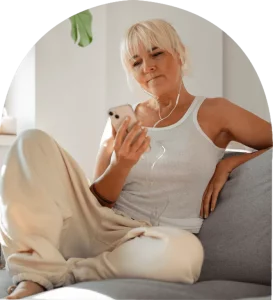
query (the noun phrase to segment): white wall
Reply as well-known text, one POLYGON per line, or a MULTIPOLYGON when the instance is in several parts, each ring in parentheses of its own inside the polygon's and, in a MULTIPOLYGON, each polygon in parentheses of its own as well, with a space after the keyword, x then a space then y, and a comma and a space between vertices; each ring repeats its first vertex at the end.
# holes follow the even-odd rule
MULTIPOLYGON (((9 115, 17 118, 17 133, 29 128, 35 128, 35 48, 32 48, 21 63, 18 68, 10 86, 7 96, 5 100, 5 106, 9 115)), ((9 148, 9 144, 13 142, 13 136, 0 136, 0 167, 2 164, 5 156, 9 148)), ((0 110, 1 112, 2 106, 0 110)))
POLYGON ((224 34, 223 39, 223 66, 224 64, 223 73, 224 83, 223 87, 224 97, 239 105, 266 120, 270 121, 269 109, 265 95, 261 84, 256 72, 248 58, 241 49, 228 35, 224 34))
POLYGON ((104 124, 106 85, 105 86, 106 70, 106 7, 102 6, 92 9, 93 17, 93 29, 94 39, 91 45, 85 48, 81 48, 74 44, 70 36, 70 21, 66 20, 45 35, 36 45, 36 121, 37 127, 46 131, 54 137, 78 162, 89 176, 92 174, 96 154, 102 128, 104 124))
MULTIPOLYGON (((18 133, 26 129, 35 127, 35 47, 28 49, 25 46, 25 57, 22 61, 17 57, 16 61, 17 69, 15 73, 15 68, 11 67, 8 71, 8 88, 4 100, 8 114, 17 118, 17 131, 18 133)), ((0 136, 0 167, 3 163, 3 161, 11 144, 15 141, 16 136, 9 135, 0 136)))
POLYGON ((223 91, 222 88, 222 31, 207 21, 190 13, 174 7, 142 1, 115 2, 107 5, 107 98, 107 105, 117 105, 125 102, 132 103, 145 99, 148 97, 139 89, 133 90, 137 93, 133 94, 126 85, 126 77, 120 62, 119 45, 123 35, 127 28, 138 21, 154 18, 162 18, 170 22, 177 30, 183 41, 189 50, 192 63, 191 72, 191 76, 185 77, 185 83, 190 92, 201 95, 217 95, 222 96, 223 91))
MULTIPOLYGON (((264 118, 269 120, 268 108, 260 82, 252 66, 238 46, 217 27, 197 16, 177 8, 159 4, 141 1, 123 1, 90 9, 93 15, 93 29, 94 41, 86 48, 81 48, 74 44, 70 36, 70 23, 67 19, 47 33, 36 45, 36 71, 32 59, 28 56, 21 65, 28 65, 36 75, 36 111, 29 110, 32 120, 29 125, 36 123, 37 128, 43 129, 53 136, 77 160, 88 176, 92 177, 93 170, 100 137, 104 127, 107 116, 106 111, 111 106, 120 104, 125 102, 132 103, 145 99, 146 95, 139 90, 132 93, 127 85, 125 74, 120 63, 119 44, 122 36, 127 27, 140 20, 151 18, 163 18, 171 22, 177 30, 190 52, 192 67, 191 75, 185 79, 186 87, 194 94, 210 96, 223 96, 264 118)), ((25 67, 20 79, 17 84, 12 85, 8 100, 17 101, 17 105, 9 104, 9 107, 23 107, 24 101, 17 87, 32 83, 34 79, 30 77, 24 79, 24 74, 30 74, 25 67)), ((2 158, 2 148, 0 144, 0 162, 2 158)), ((34 87, 30 91, 33 98, 34 87)))
POLYGON ((140 101, 128 88, 126 78, 120 62, 119 47, 121 37, 129 25, 141 19, 160 17, 171 21, 184 38, 185 43, 192 51, 192 58, 194 62, 192 76, 187 79, 187 83, 192 92, 199 94, 222 95, 222 32, 210 23, 191 14, 178 9, 163 5, 134 1, 128 1, 101 6, 91 9, 94 18, 93 27, 94 40, 89 47, 82 49, 74 45, 70 37, 70 25, 69 21, 62 22, 39 41, 36 46, 36 121, 37 127, 47 131, 76 158, 88 176, 92 175, 99 142, 107 117, 106 111, 109 107, 126 102, 140 101))
POLYGON ((35 47, 33 47, 26 56, 19 66, 13 79, 7 95, 6 102, 6 107, 9 114, 17 118, 18 118, 17 125, 17 131, 18 133, 28 128, 35 128, 35 47))
MULTIPOLYGON (((269 110, 266 98, 261 84, 256 72, 248 58, 237 44, 227 35, 223 32, 223 93, 226 98, 238 105, 250 111, 260 117, 270 122, 269 110)), ((236 142, 232 142, 228 147, 233 148, 249 150, 250 148, 236 142)))

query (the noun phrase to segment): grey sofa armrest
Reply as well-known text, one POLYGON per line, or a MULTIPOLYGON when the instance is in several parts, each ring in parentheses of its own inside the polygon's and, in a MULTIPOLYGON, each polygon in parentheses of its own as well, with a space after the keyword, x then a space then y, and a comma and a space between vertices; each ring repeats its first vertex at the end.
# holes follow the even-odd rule
POLYGON ((199 237, 205 249, 205 259, 200 278, 200 281, 209 280, 228 280, 268 285, 268 287, 271 283, 271 237, 272 228, 271 224, 272 198, 272 151, 271 149, 241 165, 232 171, 228 180, 220 193, 215 211, 205 220, 200 232, 199 237))

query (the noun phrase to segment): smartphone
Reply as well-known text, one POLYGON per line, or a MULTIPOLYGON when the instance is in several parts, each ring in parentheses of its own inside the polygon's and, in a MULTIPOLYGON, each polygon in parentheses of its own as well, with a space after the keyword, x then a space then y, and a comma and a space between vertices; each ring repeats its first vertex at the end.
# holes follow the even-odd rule
MULTIPOLYGON (((136 123, 138 120, 135 113, 133 107, 129 104, 125 104, 127 105, 123 105, 111 108, 108 110, 108 114, 111 120, 111 122, 116 132, 117 132, 120 127, 124 121, 127 116, 131 117, 130 118, 130 123, 129 123, 127 131, 129 132, 136 123)), ((150 145, 147 150, 148 152, 150 149, 150 145)), ((141 132, 140 130, 139 135, 141 132)), ((136 138, 138 136, 137 134, 136 138)))
POLYGON ((116 132, 117 132, 120 127, 124 121, 127 116, 131 117, 130 118, 130 122, 128 126, 128 133, 136 123, 138 121, 134 111, 131 105, 127 104, 126 105, 122 105, 120 106, 114 107, 108 110, 108 113, 111 120, 111 122, 116 132))

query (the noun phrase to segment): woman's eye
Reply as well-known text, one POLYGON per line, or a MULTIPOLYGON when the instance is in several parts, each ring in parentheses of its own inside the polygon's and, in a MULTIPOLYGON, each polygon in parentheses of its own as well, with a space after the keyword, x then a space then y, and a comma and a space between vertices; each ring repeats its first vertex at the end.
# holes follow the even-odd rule
MULTIPOLYGON (((160 51, 162 52, 157 52, 152 54, 152 57, 156 57, 164 53, 165 52, 160 51)), ((135 67, 139 66, 141 64, 142 60, 140 61, 135 61, 132 66, 135 67)))
POLYGON ((160 55, 164 53, 162 52, 157 52, 155 53, 151 56, 155 57, 160 55))
POLYGON ((139 65, 140 63, 141 62, 137 61, 133 63, 133 67, 135 67, 139 65))

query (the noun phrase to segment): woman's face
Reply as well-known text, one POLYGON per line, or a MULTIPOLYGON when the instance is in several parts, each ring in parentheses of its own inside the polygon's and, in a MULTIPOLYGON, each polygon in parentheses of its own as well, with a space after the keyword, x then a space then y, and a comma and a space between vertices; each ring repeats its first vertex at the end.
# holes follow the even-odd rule
POLYGON ((176 90, 181 81, 181 61, 178 54, 174 56, 170 53, 157 47, 153 47, 151 51, 146 49, 142 46, 140 46, 137 53, 130 59, 129 64, 129 70, 133 75, 135 79, 140 85, 143 89, 158 97, 172 92, 176 90))

